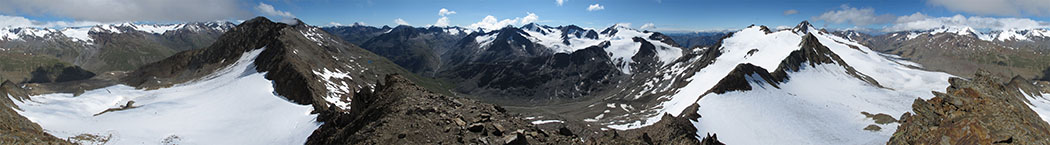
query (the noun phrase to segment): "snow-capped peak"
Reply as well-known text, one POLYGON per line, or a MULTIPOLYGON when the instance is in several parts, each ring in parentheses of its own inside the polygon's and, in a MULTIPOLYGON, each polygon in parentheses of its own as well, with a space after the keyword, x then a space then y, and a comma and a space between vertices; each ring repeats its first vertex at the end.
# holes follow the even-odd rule
POLYGON ((200 22, 190 23, 168 24, 137 24, 129 22, 121 23, 103 24, 91 26, 68 27, 60 28, 17 27, 12 27, 0 28, 0 40, 19 40, 25 38, 42 38, 46 39, 61 38, 68 38, 75 42, 83 42, 90 45, 94 40, 90 36, 91 33, 123 33, 135 31, 158 35, 161 35, 170 32, 182 30, 187 30, 193 32, 198 32, 206 30, 224 31, 234 26, 234 23, 218 21, 216 22, 200 22))
POLYGON ((801 21, 796 27, 792 28, 792 31, 798 34, 803 35, 810 32, 816 32, 817 30, 807 21, 801 21))

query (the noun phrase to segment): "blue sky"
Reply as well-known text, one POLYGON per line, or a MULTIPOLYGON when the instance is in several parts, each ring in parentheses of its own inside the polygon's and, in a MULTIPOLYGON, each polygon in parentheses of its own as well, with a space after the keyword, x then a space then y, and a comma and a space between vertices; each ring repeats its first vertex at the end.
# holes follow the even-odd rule
POLYGON ((360 22, 375 26, 396 25, 395 19, 401 19, 414 26, 432 26, 439 18, 446 17, 450 25, 468 27, 489 16, 502 20, 516 20, 520 23, 508 23, 520 26, 523 19, 530 13, 538 17, 537 23, 553 26, 575 24, 583 27, 602 28, 618 23, 630 23, 637 28, 651 22, 653 26, 646 29, 661 31, 691 31, 737 29, 753 24, 771 26, 793 26, 803 20, 809 20, 816 26, 837 29, 879 29, 906 30, 930 27, 937 25, 989 25, 985 26, 972 26, 987 29, 999 29, 1005 25, 1011 27, 1046 27, 1045 21, 1050 13, 1050 1, 1045 2, 1026 0, 565 0, 559 5, 557 0, 194 0, 147 2, 111 0, 84 0, 91 2, 125 2, 112 4, 131 5, 127 8, 113 8, 113 6, 84 4, 65 7, 51 5, 72 0, 41 0, 38 4, 31 2, 0 2, 0 15, 24 17, 36 23, 44 23, 54 21, 88 21, 92 22, 137 21, 161 22, 198 21, 213 19, 245 19, 257 15, 265 15, 273 19, 298 18, 311 25, 327 25, 333 22, 344 24, 360 22), (437 13, 443 8, 456 13, 442 16, 437 13), (1009 24, 990 24, 989 21, 1003 21, 1009 24), (604 8, 588 10, 593 4, 604 8), (949 18, 960 15, 963 20, 949 18), (124 10, 106 13, 111 9, 124 10), (1015 19, 1023 19, 1025 23, 1020 23, 1015 19), (85 9, 79 12, 70 9, 85 9), (907 19, 902 16, 917 16, 907 19), (90 15, 84 13, 99 13, 90 15))

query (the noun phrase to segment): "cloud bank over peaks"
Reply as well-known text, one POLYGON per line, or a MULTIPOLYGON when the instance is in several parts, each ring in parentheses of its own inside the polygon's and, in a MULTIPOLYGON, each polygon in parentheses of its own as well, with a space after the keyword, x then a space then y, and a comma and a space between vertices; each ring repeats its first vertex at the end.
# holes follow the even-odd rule
POLYGON ((528 12, 524 18, 520 17, 516 17, 513 19, 507 19, 499 20, 496 16, 488 15, 478 22, 471 24, 466 28, 476 29, 491 30, 495 30, 500 29, 507 26, 514 26, 515 24, 524 25, 530 23, 540 22, 539 16, 534 13, 528 12))

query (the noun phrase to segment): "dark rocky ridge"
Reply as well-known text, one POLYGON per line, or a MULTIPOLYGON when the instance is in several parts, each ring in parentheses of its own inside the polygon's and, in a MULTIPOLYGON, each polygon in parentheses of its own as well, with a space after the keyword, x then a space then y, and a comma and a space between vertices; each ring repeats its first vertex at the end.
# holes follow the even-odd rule
POLYGON ((1050 126, 1044 121, 1032 110, 1026 104, 1027 100, 1018 89, 1019 85, 1032 85, 1026 81, 1014 81, 1008 84, 999 83, 1002 79, 982 70, 975 73, 975 78, 968 80, 957 78, 949 79, 950 86, 946 89, 946 93, 934 92, 935 97, 928 100, 916 99, 912 106, 914 114, 907 113, 901 117, 901 125, 887 144, 1029 144, 1050 144, 1050 126))
MULTIPOLYGON (((695 134, 696 131, 689 118, 699 118, 695 113, 676 118, 666 114, 663 120, 653 125, 637 129, 624 131, 609 130, 597 135, 577 134, 580 130, 567 129, 545 130, 519 118, 499 106, 491 105, 457 97, 451 97, 432 93, 397 75, 390 75, 372 91, 368 90, 362 91, 355 95, 353 108, 348 112, 341 112, 337 110, 327 110, 322 112, 318 120, 327 122, 310 136, 307 144, 696 144, 700 143, 695 134)), ((720 144, 714 136, 708 136, 703 139, 704 144, 720 144)), ((695 112, 696 106, 692 106, 689 112, 695 112)))
MULTIPOLYGON (((373 82, 380 80, 382 75, 393 73, 409 73, 388 60, 330 35, 316 27, 308 26, 300 22, 296 25, 277 23, 261 17, 244 22, 221 36, 214 44, 206 48, 181 52, 169 58, 150 64, 130 73, 123 81, 130 85, 142 88, 151 88, 164 87, 199 78, 212 73, 217 69, 227 66, 246 52, 257 49, 264 49, 254 61, 258 72, 267 72, 266 78, 274 81, 276 92, 294 102, 301 104, 312 104, 316 110, 324 110, 330 107, 323 97, 337 97, 344 101, 349 101, 353 96, 352 92, 371 86, 373 82), (316 73, 324 71, 349 72, 350 78, 324 78, 316 73), (350 89, 349 92, 334 93, 326 88, 326 83, 343 84, 350 89), (319 36, 305 36, 308 32, 319 36)), ((424 81, 432 88, 436 88, 433 81, 424 81)), ((408 76, 412 79, 421 80, 419 76, 408 76)))
POLYGON ((781 82, 789 81, 790 77, 788 72, 797 72, 806 67, 806 66, 813 67, 824 64, 836 64, 846 70, 846 73, 860 80, 872 85, 880 87, 879 83, 872 78, 857 71, 851 66, 850 66, 837 55, 828 48, 819 42, 816 37, 808 33, 803 38, 800 49, 791 52, 778 66, 774 72, 770 73, 765 69, 749 64, 740 64, 732 71, 715 85, 709 92, 719 93, 719 94, 731 91, 751 90, 752 83, 764 83, 772 86, 778 88, 777 84, 781 82), (760 79, 765 81, 759 82, 750 82, 747 80, 755 80, 760 79))

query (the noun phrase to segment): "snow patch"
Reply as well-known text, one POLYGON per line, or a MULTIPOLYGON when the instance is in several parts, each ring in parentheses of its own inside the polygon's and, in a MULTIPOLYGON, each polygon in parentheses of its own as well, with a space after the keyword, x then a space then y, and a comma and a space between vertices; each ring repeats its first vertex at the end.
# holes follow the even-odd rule
POLYGON ((210 79, 194 81, 156 90, 140 90, 130 86, 118 85, 88 91, 78 96, 66 93, 32 96, 34 101, 15 102, 21 109, 18 113, 39 124, 49 133, 61 139, 87 133, 105 136, 112 135, 111 144, 158 144, 170 136, 177 136, 182 144, 304 144, 307 138, 320 124, 316 122, 316 115, 309 113, 314 109, 309 105, 295 104, 276 94, 271 81, 266 79, 263 73, 255 71, 253 61, 264 48, 244 53, 236 63, 213 74, 210 79), (128 101, 135 101, 134 108, 97 114, 111 108, 116 108, 128 101))

